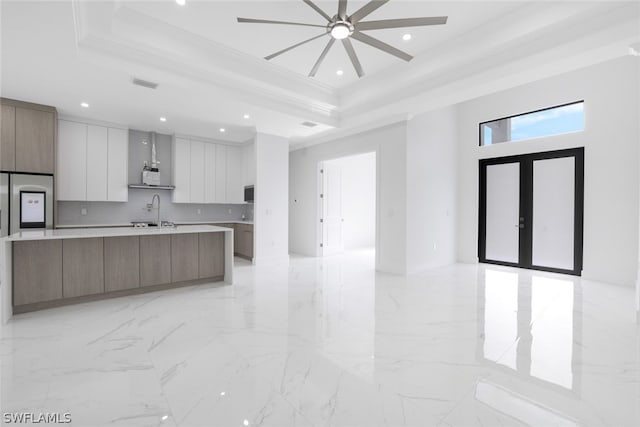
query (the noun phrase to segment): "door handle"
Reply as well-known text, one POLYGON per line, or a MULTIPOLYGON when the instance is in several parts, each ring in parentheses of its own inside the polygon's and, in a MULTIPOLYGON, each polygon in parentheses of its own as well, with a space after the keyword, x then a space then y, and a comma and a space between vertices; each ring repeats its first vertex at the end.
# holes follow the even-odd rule
POLYGON ((523 229, 525 228, 524 224, 519 224, 514 226, 517 228, 523 229))

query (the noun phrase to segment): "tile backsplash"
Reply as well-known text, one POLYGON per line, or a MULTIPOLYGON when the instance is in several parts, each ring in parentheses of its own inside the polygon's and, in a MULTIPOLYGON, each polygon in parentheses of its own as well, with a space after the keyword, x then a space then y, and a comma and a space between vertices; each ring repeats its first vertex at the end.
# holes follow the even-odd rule
POLYGON ((150 203, 154 194, 159 194, 161 201, 161 220, 180 222, 226 220, 240 220, 244 214, 245 219, 253 219, 253 204, 175 204, 171 202, 172 190, 129 189, 129 200, 125 202, 108 202, 62 201, 58 202, 57 225, 83 225, 124 224, 133 221, 155 221, 157 214, 155 210, 148 211, 146 205, 150 203))

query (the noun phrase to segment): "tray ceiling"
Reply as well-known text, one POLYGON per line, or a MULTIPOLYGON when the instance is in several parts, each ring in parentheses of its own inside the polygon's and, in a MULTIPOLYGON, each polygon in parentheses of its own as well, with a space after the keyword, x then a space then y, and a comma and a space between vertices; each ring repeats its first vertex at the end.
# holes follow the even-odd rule
MULTIPOLYGON (((2 95, 57 106, 63 114, 87 117, 143 129, 236 141, 249 140, 256 131, 283 135, 300 144, 318 141, 349 131, 354 131, 494 91, 627 54, 629 44, 640 41, 640 6, 637 2, 581 1, 413 1, 393 0, 371 14, 368 20, 448 15, 447 25, 371 31, 367 33, 416 57, 408 63, 355 41, 354 46, 367 75, 358 79, 342 46, 335 44, 315 78, 306 77, 326 43, 326 38, 314 41, 266 62, 262 57, 323 32, 322 28, 236 23, 237 17, 324 23, 321 17, 302 1, 189 1, 182 8, 174 0, 154 1, 90 1, 69 0, 52 2, 2 1, 2 95), (158 82, 158 89, 153 91, 131 85, 132 77, 158 82), (92 108, 83 110, 79 104, 88 99, 92 108), (405 32, 413 35, 410 41, 401 40, 405 32), (318 123, 314 128, 301 125, 307 121, 318 123), (157 121, 161 115, 169 119, 164 124, 157 121)), ((316 1, 331 16, 337 11, 337 1, 316 1)), ((366 1, 348 1, 348 13, 359 9, 366 1)))

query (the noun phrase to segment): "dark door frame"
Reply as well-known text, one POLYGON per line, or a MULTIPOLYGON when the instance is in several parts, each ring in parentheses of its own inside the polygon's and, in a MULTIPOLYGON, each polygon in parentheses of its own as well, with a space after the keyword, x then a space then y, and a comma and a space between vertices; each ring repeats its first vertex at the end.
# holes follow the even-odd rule
POLYGON ((582 271, 583 263, 583 234, 584 212, 584 147, 494 158, 484 159, 479 160, 479 174, 478 249, 479 262, 575 275, 580 276, 582 271), (533 231, 531 226, 533 218, 533 161, 559 158, 575 157, 574 225, 574 270, 568 270, 542 266, 536 266, 532 264, 532 235, 533 231), (505 164, 508 163, 520 163, 520 204, 519 208, 521 227, 519 231, 519 263, 511 263, 486 259, 486 167, 490 165, 505 164))

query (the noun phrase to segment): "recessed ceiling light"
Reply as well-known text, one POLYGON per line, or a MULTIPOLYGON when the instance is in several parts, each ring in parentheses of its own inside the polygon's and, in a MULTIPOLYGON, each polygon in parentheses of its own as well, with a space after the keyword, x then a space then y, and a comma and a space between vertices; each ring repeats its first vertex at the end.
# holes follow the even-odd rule
POLYGON ((249 422, 246 418, 243 422, 244 427, 245 426, 248 426, 249 424, 249 422))
POLYGON ((248 114, 244 114, 243 118, 246 119, 250 119, 250 115, 248 114))
POLYGON ((225 396, 226 392, 222 391, 220 394, 221 396, 225 396))
POLYGON ((186 4, 186 0, 176 0, 176 3, 181 6, 184 6, 186 4))
POLYGON ((82 102, 80 105, 82 106, 80 107, 87 108, 89 107, 89 104, 86 102, 82 102))
POLYGON ((343 70, 340 69, 336 71, 336 73, 338 76, 342 76, 344 74, 343 70))
POLYGON ((226 129, 225 128, 221 128, 218 130, 222 133, 226 132, 226 129))
POLYGON ((166 122, 168 120, 164 117, 160 117, 160 121, 162 122, 166 122))
POLYGON ((404 41, 408 41, 412 39, 412 35, 408 33, 402 36, 402 38, 404 41))
POLYGON ((162 417, 162 421, 164 421, 168 419, 168 415, 163 415, 162 417))

